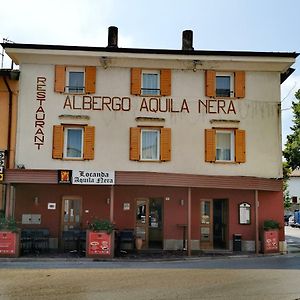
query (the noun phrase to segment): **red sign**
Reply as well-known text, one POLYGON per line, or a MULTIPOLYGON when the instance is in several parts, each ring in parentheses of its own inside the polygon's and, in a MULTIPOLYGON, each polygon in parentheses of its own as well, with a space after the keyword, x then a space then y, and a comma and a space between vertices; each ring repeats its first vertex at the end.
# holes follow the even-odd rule
POLYGON ((11 232, 6 232, 0 231, 0 255, 3 254, 12 255, 16 254, 16 245, 17 241, 16 238, 16 234, 11 232))
POLYGON ((271 230, 269 231, 265 231, 264 234, 264 252, 268 253, 269 252, 278 252, 279 250, 279 246, 278 231, 276 230, 271 230))
POLYGON ((110 256, 111 254, 111 234, 108 234, 104 232, 89 232, 88 241, 88 250, 87 248, 88 255, 97 255, 110 256))

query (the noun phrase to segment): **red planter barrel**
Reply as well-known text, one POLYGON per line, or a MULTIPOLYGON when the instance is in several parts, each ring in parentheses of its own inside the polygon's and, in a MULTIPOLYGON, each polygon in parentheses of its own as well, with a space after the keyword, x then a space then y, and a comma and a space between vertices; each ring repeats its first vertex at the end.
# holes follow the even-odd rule
POLYGON ((265 253, 278 253, 279 251, 279 234, 277 229, 273 229, 275 230, 271 230, 263 231, 263 237, 262 241, 263 243, 262 252, 265 253))
POLYGON ((103 231, 89 231, 88 229, 86 239, 86 256, 89 257, 110 258, 112 258, 114 253, 114 233, 108 234, 107 232, 103 231))
POLYGON ((0 231, 0 257, 19 257, 20 253, 20 235, 18 232, 4 231, 0 231))

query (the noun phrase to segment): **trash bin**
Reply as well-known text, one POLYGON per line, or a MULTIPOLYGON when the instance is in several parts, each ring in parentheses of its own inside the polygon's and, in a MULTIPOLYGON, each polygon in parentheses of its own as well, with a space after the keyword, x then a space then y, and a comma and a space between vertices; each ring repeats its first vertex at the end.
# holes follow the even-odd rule
POLYGON ((241 252, 242 250, 242 235, 240 234, 233 234, 233 251, 241 252))

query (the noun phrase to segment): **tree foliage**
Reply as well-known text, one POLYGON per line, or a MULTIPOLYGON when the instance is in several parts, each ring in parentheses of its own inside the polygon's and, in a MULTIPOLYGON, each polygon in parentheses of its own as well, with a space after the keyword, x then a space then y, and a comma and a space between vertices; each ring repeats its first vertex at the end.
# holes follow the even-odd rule
POLYGON ((287 141, 285 145, 285 148, 283 152, 283 155, 287 162, 289 167, 293 170, 300 166, 300 90, 298 90, 295 94, 295 98, 298 100, 292 102, 292 107, 294 116, 293 119, 293 123, 294 125, 290 128, 293 132, 287 136, 287 141))

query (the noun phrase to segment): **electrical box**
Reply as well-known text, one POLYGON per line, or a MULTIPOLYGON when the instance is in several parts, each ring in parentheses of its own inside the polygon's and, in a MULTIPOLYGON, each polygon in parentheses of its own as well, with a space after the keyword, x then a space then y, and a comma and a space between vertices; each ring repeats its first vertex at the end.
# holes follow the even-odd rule
POLYGON ((41 224, 41 214, 22 214, 22 224, 41 224))

